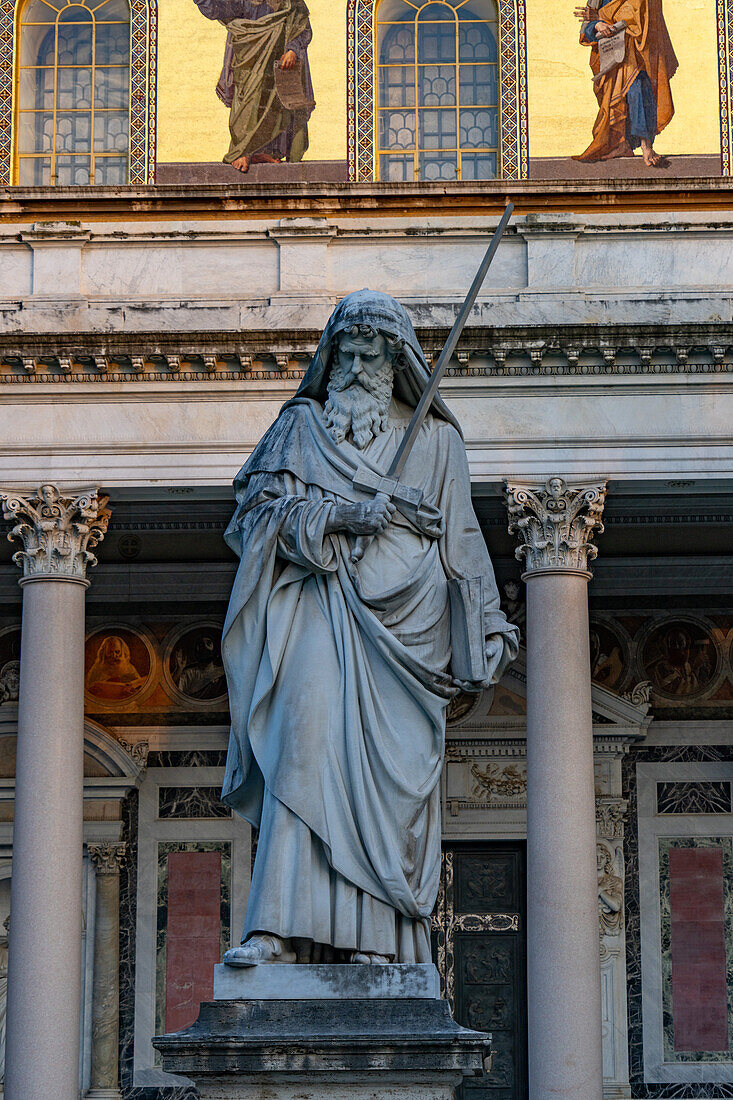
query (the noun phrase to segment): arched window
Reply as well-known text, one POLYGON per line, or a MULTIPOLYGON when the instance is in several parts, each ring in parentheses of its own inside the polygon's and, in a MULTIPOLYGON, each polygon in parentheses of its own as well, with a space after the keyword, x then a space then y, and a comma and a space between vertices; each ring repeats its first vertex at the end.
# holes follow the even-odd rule
POLYGON ((127 184, 130 177, 130 6, 128 0, 29 0, 20 11, 17 80, 16 178, 19 185, 49 185, 127 184))
POLYGON ((376 113, 377 171, 380 179, 398 181, 420 180, 489 179, 499 175, 499 100, 497 11, 493 0, 403 0, 381 0, 376 11, 376 113))

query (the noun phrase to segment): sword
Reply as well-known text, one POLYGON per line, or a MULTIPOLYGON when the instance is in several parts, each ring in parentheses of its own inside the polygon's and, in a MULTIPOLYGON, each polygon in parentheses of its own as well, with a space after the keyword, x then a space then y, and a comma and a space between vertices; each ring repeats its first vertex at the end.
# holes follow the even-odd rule
MULTIPOLYGON (((422 499, 422 491, 400 484, 400 476, 436 394, 443 376, 456 347, 513 211, 513 204, 509 202, 494 234, 464 302, 412 416, 406 432, 399 446, 386 475, 381 475, 361 465, 352 479, 354 487, 363 491, 375 492, 375 500, 386 502, 392 499, 413 507, 419 507, 422 499)), ((351 562, 360 561, 375 535, 359 535, 356 540, 351 555, 351 562)), ((420 366, 409 346, 405 344, 402 352, 413 361, 413 366, 420 366)))

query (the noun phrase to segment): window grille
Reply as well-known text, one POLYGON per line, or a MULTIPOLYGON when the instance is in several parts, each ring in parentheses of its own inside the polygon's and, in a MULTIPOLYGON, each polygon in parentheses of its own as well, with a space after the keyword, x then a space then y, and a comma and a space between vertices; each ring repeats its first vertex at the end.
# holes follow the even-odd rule
POLYGON ((29 0, 20 11, 17 78, 16 180, 22 186, 62 185, 125 184, 129 182, 130 108, 130 8, 128 0, 29 0))
POLYGON ((497 11, 493 0, 432 0, 422 4, 408 0, 381 0, 376 12, 375 42, 377 106, 375 122, 375 138, 379 179, 394 181, 478 180, 494 178, 500 174, 498 39, 497 11))

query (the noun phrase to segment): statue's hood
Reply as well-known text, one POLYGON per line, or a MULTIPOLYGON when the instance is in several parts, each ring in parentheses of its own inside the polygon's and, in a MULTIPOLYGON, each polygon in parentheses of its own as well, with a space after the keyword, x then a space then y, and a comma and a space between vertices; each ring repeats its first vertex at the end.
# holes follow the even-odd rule
MULTIPOLYGON (((409 345, 417 361, 395 372, 394 395, 397 399, 414 408, 428 383, 430 373, 411 321, 404 307, 395 299, 384 293, 364 289, 347 295, 334 310, 323 332, 318 347, 296 395, 310 397, 324 404, 327 398, 327 387, 333 342, 339 333, 356 325, 368 325, 392 338, 399 338, 409 345)), ((433 397, 431 414, 449 422, 460 432, 460 427, 440 396, 433 397)))

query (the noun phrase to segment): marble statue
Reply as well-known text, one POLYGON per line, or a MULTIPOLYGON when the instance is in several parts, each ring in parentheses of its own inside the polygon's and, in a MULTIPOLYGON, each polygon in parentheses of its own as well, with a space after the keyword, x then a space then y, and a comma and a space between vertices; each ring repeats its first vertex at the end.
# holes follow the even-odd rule
POLYGON ((472 507, 467 459, 459 426, 439 396, 434 399, 399 480, 424 494, 411 505, 408 494, 388 500, 354 487, 353 478, 364 466, 377 477, 389 466, 430 375, 406 310, 389 296, 364 290, 347 296, 333 312, 296 396, 288 401, 235 480, 237 508, 225 538, 241 558, 221 642, 233 720, 222 799, 260 830, 241 946, 226 952, 225 962, 243 967, 266 962, 430 962, 429 918, 438 892, 441 835, 439 785, 443 754, 446 707, 457 690, 478 690, 496 681, 518 653, 518 631, 502 614, 490 559, 472 507), (464 577, 484 598, 473 610, 485 659, 482 682, 467 682, 452 675, 450 586, 464 577), (373 536, 360 560, 353 561, 358 536, 373 536))

